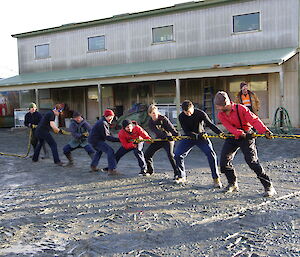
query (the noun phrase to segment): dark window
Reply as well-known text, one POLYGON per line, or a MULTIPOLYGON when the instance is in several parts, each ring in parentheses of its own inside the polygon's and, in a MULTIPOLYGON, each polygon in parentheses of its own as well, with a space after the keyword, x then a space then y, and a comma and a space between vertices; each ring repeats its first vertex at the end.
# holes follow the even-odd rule
POLYGON ((162 42, 172 41, 174 40, 173 33, 173 25, 169 26, 161 27, 154 28, 152 29, 153 43, 157 43, 162 42))
POLYGON ((49 56, 49 44, 45 44, 43 45, 39 45, 35 46, 35 58, 38 59, 48 58, 49 56))
POLYGON ((105 50, 105 36, 97 36, 95 37, 89 37, 88 40, 88 51, 103 50, 105 50))
POLYGON ((234 33, 241 32, 253 31, 260 30, 260 13, 258 12, 256 13, 247 14, 241 15, 233 16, 233 31, 234 33))

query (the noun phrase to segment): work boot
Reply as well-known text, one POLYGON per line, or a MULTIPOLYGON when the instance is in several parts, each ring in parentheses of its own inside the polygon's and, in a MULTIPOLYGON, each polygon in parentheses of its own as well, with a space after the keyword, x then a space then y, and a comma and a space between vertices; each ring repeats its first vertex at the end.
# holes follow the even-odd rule
POLYGON ((69 162, 65 165, 67 166, 71 167, 69 166, 73 166, 74 163, 73 160, 71 152, 67 152, 69 153, 65 153, 65 155, 69 162))
POLYGON ((265 193, 262 195, 265 197, 272 197, 277 194, 277 193, 274 187, 273 186, 272 184, 270 187, 265 188, 265 193))
POLYGON ((54 163, 59 166, 64 167, 66 165, 64 163, 60 161, 61 162, 54 163))
POLYGON ((186 177, 178 177, 175 179, 175 183, 178 184, 183 184, 187 182, 187 181, 186 177))
POLYGON ((91 164, 90 169, 91 167, 91 172, 96 172, 100 170, 95 166, 92 166, 91 164))
POLYGON ((146 171, 147 175, 145 176, 150 176, 154 174, 154 171, 146 171))
POLYGON ((112 176, 116 175, 119 175, 120 174, 117 170, 113 169, 108 169, 108 175, 114 175, 112 176))
POLYGON ((146 171, 140 171, 139 174, 141 176, 150 176, 151 174, 146 171))
POLYGON ((224 189, 224 193, 227 193, 238 192, 239 188, 237 182, 232 183, 228 184, 226 188, 224 189))
POLYGON ((214 179, 213 180, 213 187, 216 188, 222 188, 222 184, 220 178, 216 178, 214 179))

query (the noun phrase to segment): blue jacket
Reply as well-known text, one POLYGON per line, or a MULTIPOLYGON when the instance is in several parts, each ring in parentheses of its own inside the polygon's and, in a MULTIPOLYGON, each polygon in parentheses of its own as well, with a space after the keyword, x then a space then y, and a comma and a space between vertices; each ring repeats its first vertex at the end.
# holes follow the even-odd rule
POLYGON ((89 136, 88 141, 90 144, 94 146, 95 145, 100 141, 105 141, 107 140, 113 142, 119 142, 119 138, 115 137, 112 136, 109 129, 109 125, 104 116, 98 121, 96 122, 94 126, 93 126, 89 136))
POLYGON ((91 128, 91 127, 89 123, 85 120, 81 121, 83 122, 78 123, 74 120, 71 120, 70 127, 69 125, 69 130, 71 133, 74 139, 72 139, 69 143, 69 145, 73 148, 75 148, 79 146, 82 147, 84 147, 88 145, 87 137, 83 136, 82 133, 89 132, 90 134, 91 128))

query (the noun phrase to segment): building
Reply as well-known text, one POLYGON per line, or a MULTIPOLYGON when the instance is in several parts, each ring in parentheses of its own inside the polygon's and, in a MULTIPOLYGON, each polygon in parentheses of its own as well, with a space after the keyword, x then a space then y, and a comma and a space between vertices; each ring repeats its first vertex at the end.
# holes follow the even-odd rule
POLYGON ((50 107, 56 102, 63 102, 83 113, 88 120, 95 120, 106 107, 115 107, 120 114, 136 103, 172 105, 178 108, 170 114, 176 118, 182 100, 189 99, 197 103, 214 117, 214 110, 209 106, 210 100, 217 90, 226 90, 233 97, 239 89, 239 82, 250 81, 251 89, 257 93, 263 104, 259 115, 267 124, 271 124, 277 107, 282 106, 288 110, 293 126, 300 127, 299 77, 299 0, 205 0, 185 3, 159 9, 136 13, 117 15, 109 18, 65 25, 13 35, 18 41, 19 69, 20 75, 0 81, 0 91, 18 91, 20 107, 25 107, 31 101, 36 101, 41 109, 50 107))

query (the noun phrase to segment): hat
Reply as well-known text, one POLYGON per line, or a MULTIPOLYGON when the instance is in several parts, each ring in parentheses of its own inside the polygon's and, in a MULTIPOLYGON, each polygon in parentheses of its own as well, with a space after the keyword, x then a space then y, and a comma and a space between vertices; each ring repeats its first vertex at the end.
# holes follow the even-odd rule
POLYGON ((240 85, 240 89, 244 88, 242 87, 249 85, 245 82, 241 82, 240 85))
POLYGON ((110 116, 114 116, 115 115, 113 111, 110 109, 106 109, 104 112, 104 116, 106 117, 110 116))
POLYGON ((215 105, 222 106, 224 106, 230 104, 230 100, 227 93, 223 91, 218 91, 215 96, 214 101, 215 105))
POLYGON ((133 124, 134 123, 130 120, 128 119, 125 119, 124 121, 123 119, 122 126, 124 130, 129 124, 133 124))
POLYGON ((36 104, 33 102, 31 103, 30 103, 28 108, 30 109, 33 108, 37 108, 36 104))
POLYGON ((77 118, 78 117, 82 115, 78 112, 74 111, 72 116, 73 118, 77 118))

